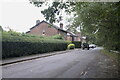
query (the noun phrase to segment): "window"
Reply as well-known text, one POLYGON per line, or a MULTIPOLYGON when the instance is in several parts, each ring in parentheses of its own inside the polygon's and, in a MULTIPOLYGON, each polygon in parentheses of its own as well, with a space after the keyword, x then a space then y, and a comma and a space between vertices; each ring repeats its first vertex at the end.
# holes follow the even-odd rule
POLYGON ((45 35, 45 30, 43 30, 42 35, 45 35))

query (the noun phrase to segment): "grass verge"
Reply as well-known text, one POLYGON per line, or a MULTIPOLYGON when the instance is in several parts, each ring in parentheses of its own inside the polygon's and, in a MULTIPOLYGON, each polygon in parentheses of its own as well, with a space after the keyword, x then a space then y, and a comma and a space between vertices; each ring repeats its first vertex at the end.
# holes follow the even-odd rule
POLYGON ((119 56, 119 53, 110 52, 110 51, 103 49, 102 51, 101 49, 101 53, 115 60, 118 60, 119 56))
POLYGON ((103 49, 102 51, 101 49, 101 53, 109 57, 115 61, 118 65, 119 70, 120 68, 120 53, 117 53, 111 52, 107 50, 103 49))
MULTIPOLYGON (((103 49, 102 51, 101 49, 101 53, 111 58, 117 63, 118 69, 118 75, 120 75, 120 53, 117 53, 111 52, 107 50, 103 49)), ((119 76, 118 78, 120 78, 119 76)))

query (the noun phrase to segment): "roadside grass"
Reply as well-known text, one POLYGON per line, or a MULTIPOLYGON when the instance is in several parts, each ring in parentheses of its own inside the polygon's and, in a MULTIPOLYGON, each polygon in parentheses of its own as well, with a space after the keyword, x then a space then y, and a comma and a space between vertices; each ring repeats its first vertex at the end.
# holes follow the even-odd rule
POLYGON ((120 57, 119 53, 117 53, 111 52, 105 49, 104 49, 100 51, 102 52, 101 53, 115 60, 118 60, 119 56, 120 57))
POLYGON ((118 73, 120 73, 120 53, 117 53, 111 52, 107 50, 103 49, 102 51, 101 49, 101 53, 109 57, 115 61, 117 63, 118 67, 118 73))
POLYGON ((105 49, 104 49, 100 51, 102 52, 101 53, 109 57, 115 61, 118 65, 120 68, 120 53, 117 53, 111 52, 105 49))

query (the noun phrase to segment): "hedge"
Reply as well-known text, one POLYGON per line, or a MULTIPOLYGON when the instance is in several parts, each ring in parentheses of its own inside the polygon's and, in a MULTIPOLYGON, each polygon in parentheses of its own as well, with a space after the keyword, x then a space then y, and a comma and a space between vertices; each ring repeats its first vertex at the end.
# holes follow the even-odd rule
POLYGON ((40 54, 48 52, 57 51, 66 50, 67 48, 67 42, 62 40, 49 39, 39 38, 41 37, 37 37, 33 36, 35 37, 29 37, 31 36, 28 37, 20 35, 16 36, 14 34, 14 36, 7 33, 3 33, 2 40, 2 57, 3 59, 11 57, 16 57, 28 55, 34 54, 38 54, 38 53, 40 54))
POLYGON ((59 34, 52 36, 53 39, 57 39, 64 40, 64 37, 62 35, 59 34))
POLYGON ((75 44, 75 48, 81 48, 81 42, 79 41, 72 41, 73 44, 75 44))

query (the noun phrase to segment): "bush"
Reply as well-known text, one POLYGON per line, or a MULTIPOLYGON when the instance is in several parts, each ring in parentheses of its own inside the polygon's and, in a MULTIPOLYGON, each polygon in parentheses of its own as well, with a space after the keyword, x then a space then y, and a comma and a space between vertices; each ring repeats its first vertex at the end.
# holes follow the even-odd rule
POLYGON ((67 43, 67 45, 72 44, 72 41, 66 41, 67 43))
POLYGON ((59 34, 52 36, 53 39, 57 39, 64 40, 63 36, 59 34))
POLYGON ((74 49, 75 47, 75 45, 73 44, 69 44, 67 48, 70 49, 74 49))
POLYGON ((3 59, 11 57, 16 57, 28 55, 34 54, 38 54, 38 53, 40 54, 48 52, 57 51, 66 50, 67 48, 67 42, 62 40, 57 40, 51 39, 41 38, 37 36, 33 36, 35 37, 31 36, 15 35, 12 34, 12 35, 7 32, 3 32, 2 39, 2 57, 3 59))
POLYGON ((3 29, 1 25, 0 27, 0 31, 3 31, 3 29))
POLYGON ((75 48, 81 48, 81 42, 79 41, 72 41, 73 44, 75 44, 75 48))

